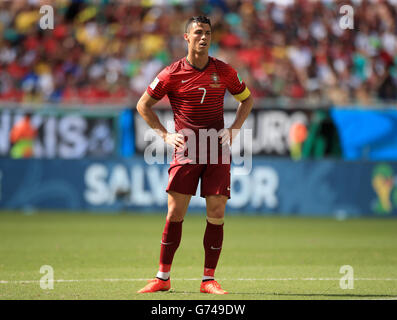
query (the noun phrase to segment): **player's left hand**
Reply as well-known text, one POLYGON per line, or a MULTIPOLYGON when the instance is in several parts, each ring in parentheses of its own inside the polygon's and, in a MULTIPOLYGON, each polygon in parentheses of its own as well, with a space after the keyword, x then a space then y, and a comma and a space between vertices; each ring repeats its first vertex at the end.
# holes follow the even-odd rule
POLYGON ((223 146, 228 143, 229 143, 230 147, 232 145, 233 139, 238 133, 239 130, 228 128, 224 128, 219 131, 219 143, 223 146))

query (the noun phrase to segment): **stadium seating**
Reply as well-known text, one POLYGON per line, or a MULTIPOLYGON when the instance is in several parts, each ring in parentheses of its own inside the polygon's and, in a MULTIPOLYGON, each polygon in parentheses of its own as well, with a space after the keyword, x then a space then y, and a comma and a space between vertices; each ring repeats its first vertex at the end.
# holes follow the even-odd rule
POLYGON ((314 101, 325 100, 340 104, 356 101, 362 104, 374 103, 378 100, 397 99, 397 60, 396 13, 395 1, 391 0, 378 3, 367 1, 354 1, 354 29, 340 29, 339 22, 342 16, 339 12, 342 1, 241 1, 207 0, 198 2, 187 0, 172 1, 172 5, 161 5, 166 1, 58 1, 53 3, 55 14, 55 30, 41 30, 38 23, 40 1, 0 1, 0 30, 2 34, 0 50, 0 99, 4 101, 83 103, 127 103, 139 96, 160 69, 185 54, 185 45, 182 37, 184 20, 193 15, 205 14, 211 17, 213 28, 213 42, 210 54, 230 63, 237 68, 256 97, 275 98, 284 97, 314 101))

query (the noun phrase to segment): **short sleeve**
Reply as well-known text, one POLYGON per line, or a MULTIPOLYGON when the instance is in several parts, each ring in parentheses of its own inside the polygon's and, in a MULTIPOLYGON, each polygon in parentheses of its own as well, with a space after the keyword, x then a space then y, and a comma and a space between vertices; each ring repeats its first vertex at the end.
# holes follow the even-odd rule
POLYGON ((146 91, 153 98, 157 100, 161 100, 168 92, 169 84, 170 80, 169 82, 170 77, 168 67, 166 67, 159 73, 148 87, 146 91))
POLYGON ((239 101, 243 101, 249 97, 250 93, 249 89, 246 86, 244 82, 240 76, 234 68, 227 64, 225 64, 226 68, 225 67, 226 72, 225 77, 226 86, 229 92, 239 101))

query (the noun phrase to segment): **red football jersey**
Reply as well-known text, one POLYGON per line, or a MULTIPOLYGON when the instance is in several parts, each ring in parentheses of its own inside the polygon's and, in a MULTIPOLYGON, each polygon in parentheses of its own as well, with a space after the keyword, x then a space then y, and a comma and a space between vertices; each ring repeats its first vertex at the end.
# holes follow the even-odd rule
POLYGON ((175 126, 176 131, 186 128, 195 130, 200 129, 209 129, 213 128, 217 130, 224 128, 224 120, 223 116, 224 104, 224 97, 226 89, 238 99, 241 94, 246 92, 246 85, 240 78, 235 70, 229 65, 217 59, 210 57, 208 63, 203 69, 199 69, 191 65, 185 57, 163 69, 157 76, 147 89, 147 93, 153 98, 159 100, 167 94, 174 114, 175 126))

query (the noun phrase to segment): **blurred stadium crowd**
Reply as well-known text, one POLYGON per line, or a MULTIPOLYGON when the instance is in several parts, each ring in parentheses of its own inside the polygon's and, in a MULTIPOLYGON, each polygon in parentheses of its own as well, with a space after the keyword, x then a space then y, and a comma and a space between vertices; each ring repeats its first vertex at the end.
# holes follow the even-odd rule
POLYGON ((206 14, 211 18, 213 29, 211 55, 232 64, 238 70, 255 96, 263 98, 277 98, 281 97, 304 98, 312 101, 325 100, 341 104, 352 102, 367 104, 380 100, 397 100, 397 0, 371 1, 329 1, 289 0, 272 2, 265 0, 204 0, 200 1, 182 0, 81 1, 65 0, 53 1, 17 0, 13 1, 0 1, 0 100, 34 102, 129 103, 141 94, 159 71, 166 65, 186 55, 186 47, 182 36, 185 22, 192 15, 206 14), (55 11, 55 30, 41 30, 38 23, 40 18, 39 7, 44 4, 51 4, 55 11), (342 16, 339 12, 341 4, 351 4, 354 9, 354 30, 342 30, 338 24, 342 16))

